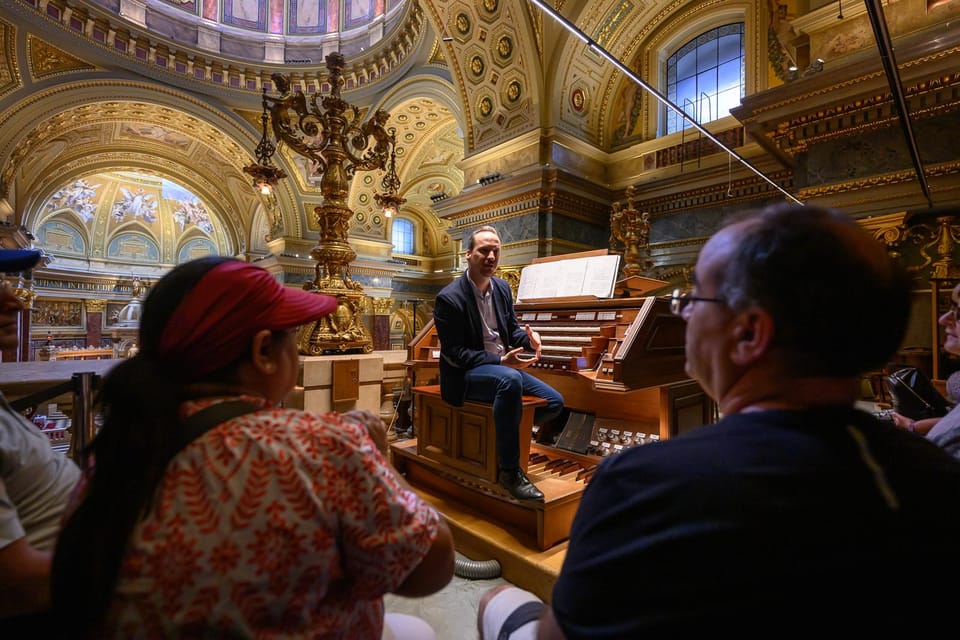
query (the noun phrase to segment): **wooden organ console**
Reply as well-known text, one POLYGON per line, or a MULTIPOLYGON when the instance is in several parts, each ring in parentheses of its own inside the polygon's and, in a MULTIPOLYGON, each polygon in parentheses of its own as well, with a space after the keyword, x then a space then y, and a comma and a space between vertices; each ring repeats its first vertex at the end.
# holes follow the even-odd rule
POLYGON ((532 425, 532 407, 521 426, 521 451, 529 456, 521 461, 529 477, 545 495, 544 503, 517 502, 496 484, 492 413, 487 406, 473 402, 456 409, 442 401, 433 380, 424 378, 437 370, 440 348, 432 320, 410 343, 407 363, 414 376, 414 426, 416 439, 393 444, 394 463, 413 485, 443 493, 485 514, 491 520, 520 529, 542 550, 566 539, 583 490, 602 458, 632 446, 643 446, 715 420, 715 403, 684 373, 684 321, 670 313, 667 298, 648 297, 521 303, 514 306, 521 325, 528 324, 542 336, 542 358, 526 370, 558 390, 564 397, 569 414, 563 425, 532 425))

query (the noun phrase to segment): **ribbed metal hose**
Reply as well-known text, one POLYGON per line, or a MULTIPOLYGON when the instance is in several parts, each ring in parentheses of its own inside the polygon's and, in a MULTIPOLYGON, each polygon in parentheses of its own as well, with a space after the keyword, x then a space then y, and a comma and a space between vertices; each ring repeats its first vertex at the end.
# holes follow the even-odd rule
POLYGON ((455 559, 455 575, 459 577, 471 579, 492 579, 501 576, 501 567, 499 562, 494 559, 483 561, 476 561, 467 559, 458 555, 455 559))

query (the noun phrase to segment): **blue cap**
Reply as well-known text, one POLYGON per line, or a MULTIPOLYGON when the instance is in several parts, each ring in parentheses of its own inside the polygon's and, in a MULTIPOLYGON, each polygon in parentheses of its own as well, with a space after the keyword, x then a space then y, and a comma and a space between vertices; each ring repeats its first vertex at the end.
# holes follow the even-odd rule
POLYGON ((0 250, 0 271, 5 273, 18 272, 30 269, 38 263, 42 255, 41 251, 30 249, 13 249, 9 250, 0 250))

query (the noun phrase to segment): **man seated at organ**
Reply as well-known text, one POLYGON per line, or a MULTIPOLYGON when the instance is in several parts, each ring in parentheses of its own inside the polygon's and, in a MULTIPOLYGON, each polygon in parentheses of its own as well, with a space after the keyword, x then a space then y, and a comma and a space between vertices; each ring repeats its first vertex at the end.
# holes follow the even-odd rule
POLYGON ((458 407, 466 401, 492 403, 497 445, 498 481, 515 499, 543 501, 544 495, 529 479, 521 468, 519 434, 522 395, 531 395, 546 399, 548 403, 535 409, 534 422, 541 424, 556 418, 563 409, 564 400, 556 390, 525 371, 540 356, 541 342, 539 334, 528 326, 521 327, 513 307, 511 290, 505 281, 494 276, 500 260, 501 240, 494 227, 484 226, 473 231, 467 240, 465 254, 468 265, 465 274, 444 288, 436 298, 434 318, 441 349, 439 365, 441 394, 445 402, 458 407))

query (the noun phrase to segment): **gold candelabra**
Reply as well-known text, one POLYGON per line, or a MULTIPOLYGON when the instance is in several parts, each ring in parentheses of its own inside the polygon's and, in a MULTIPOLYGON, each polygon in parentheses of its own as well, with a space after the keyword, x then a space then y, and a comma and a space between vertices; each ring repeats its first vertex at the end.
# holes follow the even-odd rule
POLYGON ((359 109, 341 98, 345 60, 338 51, 325 56, 331 95, 307 97, 300 91, 291 92, 290 83, 286 76, 275 72, 271 77, 279 96, 269 96, 265 87, 263 94, 263 136, 256 150, 257 163, 243 169, 253 177, 253 185, 263 193, 268 193, 286 174, 270 161, 277 147, 269 138, 267 126, 269 120, 275 139, 309 160, 321 178, 320 187, 324 203, 314 208, 314 215, 320 229, 320 242, 309 253, 316 262, 315 279, 303 286, 307 290, 338 297, 339 305, 335 312, 320 321, 302 327, 298 335, 298 349, 304 355, 373 351, 372 338, 361 317, 365 302, 361 285, 350 278, 350 265, 357 255, 348 242, 349 223, 354 213, 346 204, 350 185, 357 171, 388 170, 383 182, 386 194, 374 196, 386 215, 395 215, 399 206, 406 201, 398 195, 400 183, 395 170, 396 146, 395 130, 387 131, 384 127, 391 114, 379 109, 366 121, 361 121, 359 109))
POLYGON ((653 267, 653 262, 650 256, 649 244, 650 222, 648 212, 640 212, 634 207, 633 198, 635 194, 635 188, 631 186, 626 189, 626 207, 617 202, 612 205, 610 248, 623 251, 624 265, 622 270, 625 277, 637 276, 653 267))

